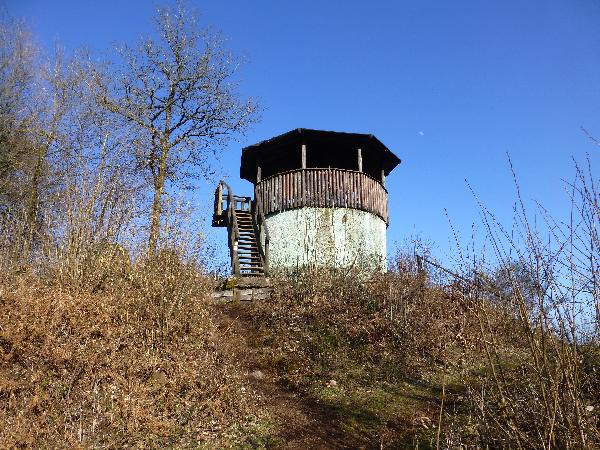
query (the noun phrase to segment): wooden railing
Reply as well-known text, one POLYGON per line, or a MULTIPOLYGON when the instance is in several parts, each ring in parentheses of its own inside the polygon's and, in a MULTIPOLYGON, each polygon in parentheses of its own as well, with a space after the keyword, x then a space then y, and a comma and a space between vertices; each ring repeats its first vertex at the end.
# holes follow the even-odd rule
POLYGON ((229 185, 222 179, 217 186, 215 193, 215 202, 213 218, 213 226, 226 226, 228 229, 228 236, 232 271, 235 276, 241 276, 240 263, 238 252, 238 248, 240 237, 240 233, 236 210, 247 211, 251 212, 254 231, 257 239, 258 250, 265 275, 268 275, 269 257, 269 244, 270 238, 262 206, 260 200, 256 199, 253 203, 250 197, 242 197, 234 195, 229 185))
POLYGON ((256 185, 255 196, 260 201, 265 215, 286 210, 308 206, 313 207, 343 207, 363 210, 378 215, 387 223, 389 218, 387 192, 384 186, 377 180, 362 172, 339 169, 317 169, 311 168, 291 171, 277 174, 262 180, 256 185))
POLYGON ((240 236, 236 213, 235 214, 236 204, 236 199, 229 185, 222 179, 217 187, 216 196, 219 199, 219 203, 215 205, 221 212, 225 214, 228 231, 229 245, 231 261, 232 271, 235 276, 240 276, 240 271, 238 253, 238 245, 240 236), (226 189, 226 193, 222 192, 226 189))
POLYGON ((253 223, 256 233, 259 249, 259 251, 263 264, 265 275, 269 275, 269 250, 270 236, 264 214, 264 208, 261 199, 256 194, 256 186, 255 189, 255 199, 253 203, 253 223))

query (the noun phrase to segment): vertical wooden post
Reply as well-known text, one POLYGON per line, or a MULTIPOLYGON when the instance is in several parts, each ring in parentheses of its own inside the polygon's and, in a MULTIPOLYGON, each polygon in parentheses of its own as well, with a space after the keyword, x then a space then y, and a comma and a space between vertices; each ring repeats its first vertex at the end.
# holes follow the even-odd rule
POLYGON ((219 183, 216 190, 215 195, 215 210, 214 214, 218 217, 219 217, 223 214, 222 203, 223 199, 222 198, 222 187, 221 183, 219 183))
POLYGON ((304 144, 302 144, 302 148, 301 159, 302 169, 306 169, 307 166, 306 161, 306 145, 304 144))
POLYGON ((361 172, 363 171, 362 160, 362 152, 361 148, 358 148, 358 171, 361 172))
POLYGON ((383 186, 385 187, 385 172, 382 168, 381 173, 381 181, 383 186))
POLYGON ((257 167, 256 179, 256 183, 259 183, 261 180, 261 167, 259 164, 257 167))

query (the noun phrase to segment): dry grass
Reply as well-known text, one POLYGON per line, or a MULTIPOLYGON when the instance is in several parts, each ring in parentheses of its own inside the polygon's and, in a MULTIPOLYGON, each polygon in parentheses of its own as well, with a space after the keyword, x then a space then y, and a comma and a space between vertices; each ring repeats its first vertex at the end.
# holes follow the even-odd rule
POLYGON ((154 448, 170 446, 194 448, 203 443, 213 445, 244 441, 246 434, 251 436, 257 421, 252 397, 245 393, 240 376, 232 362, 217 349, 215 331, 202 302, 202 295, 210 286, 203 277, 192 274, 168 257, 139 269, 144 277, 132 276, 136 281, 97 293, 68 291, 40 283, 36 278, 23 276, 0 283, 0 397, 0 441, 3 447, 34 447, 39 448, 84 447, 121 448, 127 446, 154 448))
MULTIPOLYGON (((467 363, 467 358, 481 360, 483 346, 478 327, 476 304, 465 299, 459 290, 434 284, 425 274, 419 274, 414 264, 404 257, 398 268, 386 274, 367 276, 352 272, 321 270, 303 271, 278 279, 271 302, 254 305, 257 326, 267 333, 263 344, 269 348, 271 364, 277 365, 279 360, 285 360, 291 367, 282 367, 281 375, 297 381, 305 378, 310 370, 318 370, 320 374, 325 374, 343 363, 344 358, 377 367, 378 378, 393 380, 397 377, 418 377, 422 370, 433 365, 441 367, 459 367, 467 363)), ((497 311, 497 327, 508 326, 504 313, 497 311)))
MULTIPOLYGON (((269 302, 254 304, 251 309, 256 335, 253 339, 258 350, 261 366, 283 384, 290 386, 305 398, 313 398, 327 409, 347 435, 361 441, 387 448, 403 448, 414 444, 433 445, 443 379, 459 381, 447 389, 452 404, 464 391, 461 377, 484 358, 483 348, 476 320, 476 307, 463 299, 460 291, 433 283, 425 273, 419 273, 413 260, 402 256, 391 273, 367 275, 356 272, 317 270, 302 271, 277 278, 274 295, 269 302)), ((504 316, 499 312, 497 318, 499 325, 504 316)))
POLYGON ((464 280, 434 281, 430 273, 420 272, 411 258, 399 257, 390 273, 369 276, 342 271, 306 270, 278 278, 272 301, 253 305, 252 312, 257 333, 256 340, 264 367, 306 397, 315 397, 338 415, 346 432, 368 441, 380 437, 382 447, 391 448, 419 445, 442 448, 589 448, 599 443, 598 418, 598 348, 596 344, 579 345, 571 343, 553 329, 528 320, 536 306, 518 299, 518 290, 513 290, 512 298, 499 298, 482 288, 481 283, 465 284, 464 280))

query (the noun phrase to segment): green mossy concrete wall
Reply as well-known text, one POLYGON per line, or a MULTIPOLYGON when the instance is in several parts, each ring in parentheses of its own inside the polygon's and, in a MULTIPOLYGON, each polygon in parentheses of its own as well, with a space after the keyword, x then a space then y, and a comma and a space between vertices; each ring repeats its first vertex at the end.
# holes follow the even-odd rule
POLYGON ((266 219, 270 235, 270 268, 275 270, 280 269, 291 269, 304 266, 327 266, 340 267, 359 266, 364 268, 385 271, 387 266, 386 241, 386 223, 376 215, 360 210, 345 208, 325 208, 305 207, 268 215, 266 219))

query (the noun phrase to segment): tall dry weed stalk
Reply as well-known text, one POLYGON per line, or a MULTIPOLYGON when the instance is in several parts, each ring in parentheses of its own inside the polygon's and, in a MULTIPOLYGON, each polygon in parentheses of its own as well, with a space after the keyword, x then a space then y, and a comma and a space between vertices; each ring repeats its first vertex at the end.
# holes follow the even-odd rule
POLYGON ((599 419, 600 397, 598 378, 600 367, 598 332, 598 282, 597 277, 600 249, 597 231, 599 224, 597 188, 598 182, 593 176, 590 160, 584 170, 576 163, 576 178, 568 186, 571 204, 570 219, 562 222, 555 219, 541 205, 539 209, 544 225, 539 225, 526 208, 514 169, 513 173, 517 192, 516 223, 513 230, 506 229, 487 208, 480 203, 483 220, 501 275, 502 283, 477 275, 466 296, 476 300, 477 310, 476 318, 486 356, 486 367, 470 390, 472 422, 471 432, 454 435, 449 441, 453 445, 475 443, 482 446, 508 448, 594 448, 600 445, 599 419), (510 346, 503 345, 507 337, 489 318, 498 305, 503 306, 516 321, 518 333, 514 334, 510 346))

